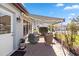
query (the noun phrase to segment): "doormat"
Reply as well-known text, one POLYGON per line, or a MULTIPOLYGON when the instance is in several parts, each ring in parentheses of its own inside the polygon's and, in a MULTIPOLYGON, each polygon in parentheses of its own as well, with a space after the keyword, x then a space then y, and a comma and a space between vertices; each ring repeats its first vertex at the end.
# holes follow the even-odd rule
POLYGON ((25 51, 16 51, 10 56, 25 56, 23 55, 27 52, 25 51))

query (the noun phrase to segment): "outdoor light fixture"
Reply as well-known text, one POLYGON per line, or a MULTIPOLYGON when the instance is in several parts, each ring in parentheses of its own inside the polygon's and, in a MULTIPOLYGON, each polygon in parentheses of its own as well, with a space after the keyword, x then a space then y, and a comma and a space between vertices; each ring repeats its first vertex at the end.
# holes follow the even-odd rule
POLYGON ((20 22, 21 21, 20 17, 21 16, 17 17, 17 21, 20 22))

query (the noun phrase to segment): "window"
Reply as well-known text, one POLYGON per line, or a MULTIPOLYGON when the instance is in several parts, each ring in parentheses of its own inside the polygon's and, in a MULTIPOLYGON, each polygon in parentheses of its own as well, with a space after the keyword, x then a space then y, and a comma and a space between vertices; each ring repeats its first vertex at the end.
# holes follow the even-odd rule
POLYGON ((7 15, 0 14, 0 34, 4 34, 12 32, 11 31, 11 17, 7 15))
POLYGON ((24 35, 28 34, 28 22, 24 20, 23 23, 24 23, 23 28, 23 33, 24 35))
POLYGON ((29 28, 30 32, 32 29, 32 25, 33 24, 29 23, 29 28))

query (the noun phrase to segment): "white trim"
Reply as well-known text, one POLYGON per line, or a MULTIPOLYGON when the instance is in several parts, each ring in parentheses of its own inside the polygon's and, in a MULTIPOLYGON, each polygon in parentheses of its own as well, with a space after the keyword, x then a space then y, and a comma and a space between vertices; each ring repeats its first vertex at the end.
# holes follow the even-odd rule
POLYGON ((5 9, 7 8, 2 8, 0 5, 1 13, 4 13, 5 15, 5 13, 11 17, 11 33, 13 33, 13 17, 12 13, 8 10, 5 9))
MULTIPOLYGON (((10 33, 2 34, 0 36, 2 38, 1 42, 5 42, 5 40, 7 38, 7 39, 12 39, 10 42, 8 42, 9 44, 6 45, 6 47, 7 49, 2 50, 3 52, 6 51, 5 53, 3 53, 3 55, 5 54, 5 55, 8 54, 8 53, 13 51, 13 13, 10 11, 6 9, 6 7, 0 5, 0 11, 1 11, 1 13, 3 13, 5 15, 5 14, 9 15, 11 18, 10 20, 11 20, 11 27, 10 28, 11 28, 11 30, 10 33), (8 37, 6 37, 6 35, 9 35, 8 37), (12 44, 9 46, 9 44, 12 44), (8 48, 10 49, 9 51, 8 48), (11 37, 11 38, 8 38, 11 37), (9 34, 10 34, 10 35, 9 34), (5 37, 4 36, 5 36, 5 37), (3 39, 4 38, 4 39, 3 39), (7 47, 8 46, 8 47, 7 47)), ((2 44, 2 46, 5 46, 1 43, 2 44)))

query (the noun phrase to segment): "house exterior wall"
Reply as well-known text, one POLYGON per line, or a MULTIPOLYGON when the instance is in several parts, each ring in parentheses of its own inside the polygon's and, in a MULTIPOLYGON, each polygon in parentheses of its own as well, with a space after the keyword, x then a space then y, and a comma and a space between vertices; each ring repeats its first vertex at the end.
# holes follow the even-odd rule
MULTIPOLYGON (((16 50, 18 48, 18 45, 19 45, 19 40, 23 37, 23 20, 21 19, 21 21, 20 22, 17 21, 17 17, 21 16, 21 11, 18 10, 13 4, 0 4, 1 7, 5 8, 5 10, 7 10, 10 11, 13 14, 13 21, 12 24, 13 24, 13 32, 12 31, 13 41, 12 40, 6 40, 6 41, 5 40, 0 40, 0 43, 6 44, 6 46, 3 45, 0 45, 0 50, 2 50, 3 47, 5 48, 3 50, 4 50, 5 54, 2 55, 7 55, 7 52, 9 52, 9 53, 12 52, 13 50, 16 50), (7 50, 8 49, 7 47, 10 45, 10 43, 13 43, 13 50, 9 51, 9 50, 7 50), (5 41, 5 42, 4 42, 5 41), (8 43, 9 43, 9 44, 8 43)), ((4 35, 4 37, 8 37, 7 35, 4 35)), ((6 39, 6 38, 3 38, 3 39, 6 39)), ((1 35, 0 35, 1 36, 1 35)), ((0 53, 1 53, 1 52, 0 53)), ((1 54, 0 55, 1 55, 1 54)))
POLYGON ((23 23, 23 25, 26 24, 28 25, 28 30, 27 28, 28 32, 25 36, 24 34, 24 38, 27 38, 28 34, 32 32, 32 20, 29 15, 24 15, 26 14, 22 13, 22 20, 26 22, 23 23))

